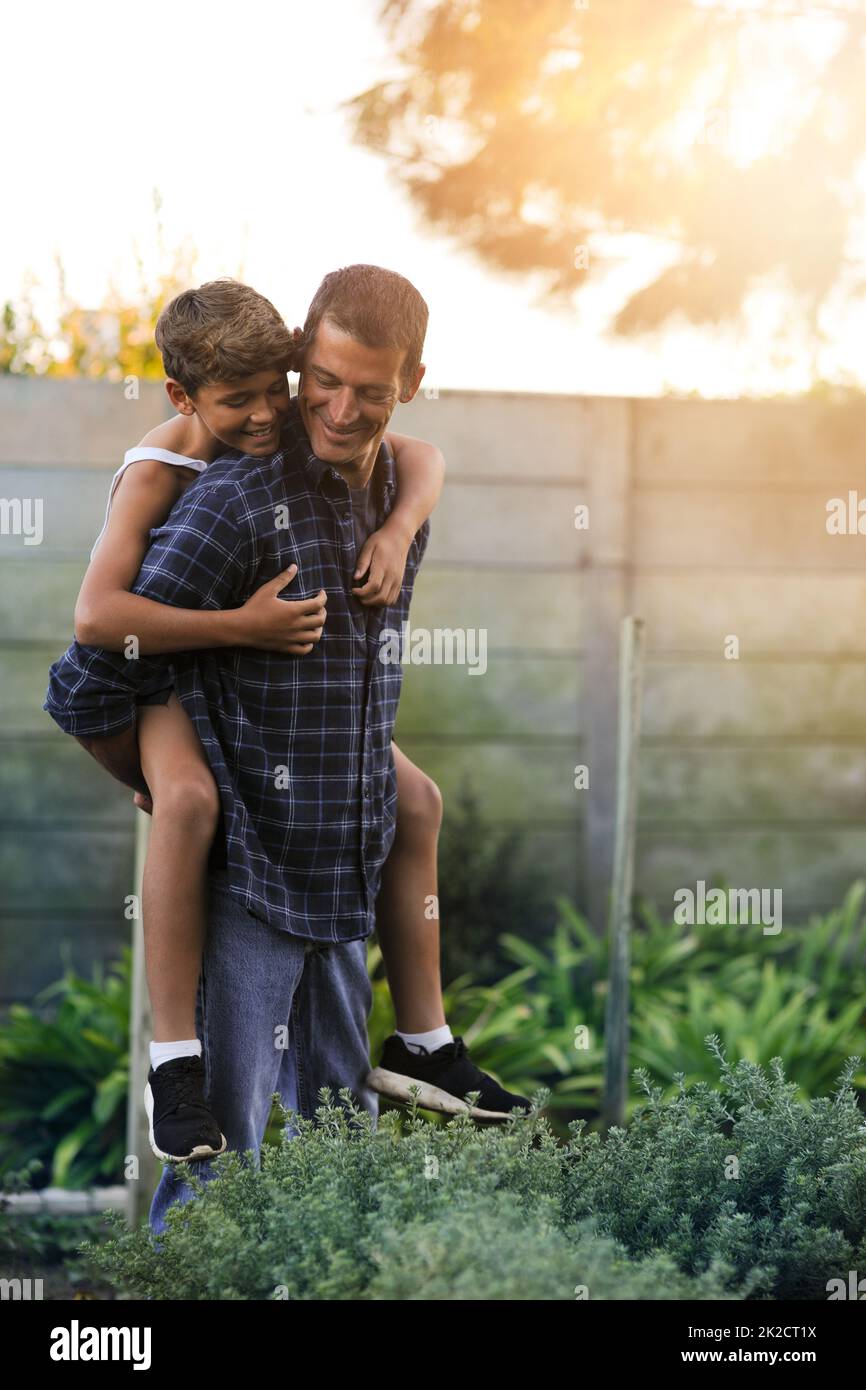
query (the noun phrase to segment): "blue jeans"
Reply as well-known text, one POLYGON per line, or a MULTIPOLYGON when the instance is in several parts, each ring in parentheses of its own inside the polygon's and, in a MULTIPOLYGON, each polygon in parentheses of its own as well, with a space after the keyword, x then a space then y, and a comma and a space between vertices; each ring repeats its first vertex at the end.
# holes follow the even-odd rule
MULTIPOLYGON (((206 1095, 231 1150, 253 1150, 257 1163, 269 1116, 273 1091, 279 1092, 284 1105, 313 1120, 320 1086, 331 1087, 335 1101, 340 1087, 349 1087, 358 1104, 372 1114, 374 1127, 378 1117, 378 1095, 365 1084, 370 1067, 367 1022, 372 1006, 372 988, 366 966, 367 944, 363 939, 324 947, 276 929, 253 917, 229 891, 226 870, 210 871, 208 925, 196 1006, 196 1033, 201 1040, 206 1077, 206 1095)), ((152 1201, 149 1220, 153 1233, 163 1232, 165 1211, 172 1203, 189 1201, 195 1194, 167 1163, 152 1201)), ((212 1159, 194 1164, 193 1172, 204 1182, 213 1177, 212 1159)))

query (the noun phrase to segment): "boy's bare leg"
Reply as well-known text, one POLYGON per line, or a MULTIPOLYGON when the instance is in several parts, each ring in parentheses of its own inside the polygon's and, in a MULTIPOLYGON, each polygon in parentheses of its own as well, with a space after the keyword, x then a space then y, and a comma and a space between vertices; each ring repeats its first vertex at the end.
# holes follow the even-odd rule
POLYGON ((140 706, 138 739, 142 771, 153 802, 152 823, 142 887, 146 970, 152 1010, 154 1043, 196 1037, 195 1004, 203 951, 208 908, 207 859, 219 816, 219 795, 207 759, 194 728, 173 690, 168 704, 140 706))
POLYGON ((141 767, 136 726, 132 724, 120 733, 106 736, 75 736, 80 745, 118 781, 138 792, 147 795, 148 790, 141 767))
POLYGON ((436 895, 438 904, 437 849, 443 802, 437 785, 392 743, 397 777, 397 821, 394 842, 384 865, 377 903, 376 931, 383 956, 395 1011, 397 1031, 408 1033, 425 1033, 446 1024, 441 990, 439 917, 425 916, 429 896, 436 895))

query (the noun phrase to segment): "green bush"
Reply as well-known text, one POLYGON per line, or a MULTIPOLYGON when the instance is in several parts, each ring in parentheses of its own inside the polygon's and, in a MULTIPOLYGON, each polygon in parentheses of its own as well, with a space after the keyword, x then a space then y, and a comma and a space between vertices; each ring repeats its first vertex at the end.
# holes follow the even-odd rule
POLYGON ((88 1252, 95 1267, 133 1296, 163 1299, 328 1299, 573 1299, 577 1288, 588 1284, 590 1297, 616 1299, 643 1297, 663 1285, 669 1298, 719 1298, 725 1294, 714 1274, 694 1281, 682 1279, 667 1256, 631 1263, 613 1241, 596 1239, 590 1222, 572 1231, 563 1230, 559 1216, 561 1155, 543 1120, 536 1116, 502 1131, 478 1131, 462 1115, 442 1128, 428 1125, 414 1112, 402 1137, 391 1112, 372 1130, 369 1114, 353 1107, 347 1090, 337 1104, 324 1089, 315 1122, 291 1115, 299 1133, 276 1148, 264 1147, 260 1170, 231 1151, 213 1162, 220 1175, 203 1185, 186 1169, 200 1195, 188 1205, 170 1210, 159 1250, 147 1228, 129 1234, 116 1217, 117 1238, 88 1252))
MULTIPOLYGON (((732 1061, 744 1058, 762 1066, 778 1055, 805 1097, 821 1095, 831 1087, 848 1055, 866 1056, 866 926, 863 915, 866 882, 853 883, 842 906, 805 924, 788 925, 778 936, 755 936, 755 926, 693 927, 666 921, 644 905, 632 932, 630 982, 630 1058, 671 1094, 670 1076, 681 1071, 688 1082, 715 1082, 715 1068, 703 1042, 709 1032, 718 1035, 732 1061)), ((464 976, 445 991, 446 1012, 453 1030, 463 1034, 479 1066, 496 1074, 508 1088, 527 1095, 540 1083, 552 1090, 549 1109, 562 1117, 597 1114, 601 1110, 608 945, 566 899, 557 899, 559 919, 543 947, 509 933, 501 939, 504 952, 518 968, 493 986, 477 986, 464 976), (577 1028, 585 1029, 588 1046, 577 1047, 577 1028)), ((384 1027, 392 1020, 384 990, 379 984, 373 1024, 384 1027)), ((853 1079, 856 1086, 866 1090, 866 1072, 862 1067, 853 1079)), ((629 1116, 639 1100, 634 1091, 626 1102, 629 1116)))
POLYGON ((769 1072, 743 1059, 732 1069, 715 1037, 706 1040, 721 1069, 721 1089, 715 1090, 703 1082, 689 1089, 680 1075, 675 1096, 665 1099, 642 1070, 637 1073, 646 1097, 627 1129, 612 1129, 603 1142, 598 1134, 584 1134, 581 1120, 572 1127, 563 1192, 563 1216, 570 1222, 594 1215, 599 1231, 621 1242, 632 1257, 666 1252, 684 1274, 698 1275, 723 1263, 730 1269, 730 1284, 752 1298, 825 1299, 827 1280, 866 1268, 866 1127, 850 1082, 859 1057, 847 1060, 834 1095, 799 1105, 778 1057, 771 1062, 769 1072))
POLYGON ((45 1018, 23 1005, 13 1004, 0 1031, 0 1174, 1 1178, 37 1159, 43 1172, 34 1184, 80 1189, 101 1181, 116 1182, 123 1170, 129 1057, 129 1009, 131 950, 126 946, 120 959, 106 969, 96 966, 90 983, 68 969, 59 981, 45 989, 34 1001, 38 1006, 55 999, 53 1017, 45 1018))
POLYGON ((799 1104, 776 1061, 769 1077, 747 1061, 728 1067, 715 1039, 707 1040, 721 1068, 720 1091, 701 1083, 689 1091, 678 1077, 676 1096, 666 1099, 641 1076, 648 1098, 627 1130, 612 1130, 605 1140, 574 1122, 569 1144, 558 1144, 540 1110, 547 1096, 539 1089, 532 1114, 493 1128, 475 1128, 465 1115, 434 1127, 412 1109, 402 1135, 393 1112, 382 1116, 376 1129, 344 1089, 336 1103, 324 1089, 315 1121, 280 1110, 298 1128, 295 1136, 263 1149, 260 1168, 231 1151, 214 1161, 214 1177, 204 1184, 186 1167, 198 1197, 169 1211, 166 1231, 157 1241, 147 1227, 129 1233, 115 1217, 116 1235, 100 1248, 84 1247, 95 1268, 134 1297, 195 1300, 575 1299, 584 1287, 590 1299, 826 1298, 826 1280, 866 1266, 866 1131, 850 1084, 851 1060, 832 1099, 799 1104), (739 1178, 731 1178, 732 1156, 739 1162, 739 1178))
POLYGON ((15 1213, 6 1193, 22 1193, 33 1190, 33 1181, 41 1166, 35 1158, 21 1170, 7 1173, 4 1178, 4 1191, 0 1196, 0 1260, 6 1277, 38 1278, 43 1281, 45 1298, 70 1298, 83 1291, 98 1297, 112 1297, 112 1291, 106 1284, 95 1289, 84 1273, 80 1251, 83 1242, 93 1243, 105 1238, 108 1229, 103 1214, 58 1214, 45 1210, 24 1214, 15 1213))
MULTIPOLYGON (((728 1056, 764 1065, 777 1055, 804 1097, 827 1093, 848 1055, 866 1055, 866 928, 863 913, 866 882, 854 882, 841 907, 805 924, 789 925, 777 936, 755 936, 755 927, 683 927, 643 907, 632 934, 630 1058, 672 1094, 671 1075, 682 1071, 688 1084, 702 1080, 715 1085, 715 1069, 703 1043, 708 1031, 719 1036, 728 1056)), ((124 1158, 128 1055, 130 953, 127 948, 118 962, 88 982, 69 972, 35 1002, 60 1001, 51 1020, 15 1005, 0 1032, 0 1176, 36 1157, 44 1164, 44 1182, 73 1188, 116 1179, 124 1158)), ((478 1064, 510 1089, 529 1096, 541 1084, 551 1091, 548 1108, 554 1131, 565 1139, 570 1118, 597 1116, 601 1107, 604 1013, 607 984, 607 945, 568 901, 558 899, 558 919, 542 946, 511 932, 502 936, 501 949, 516 968, 495 984, 478 984, 470 974, 453 979, 444 991, 446 1014, 455 1033, 463 1034, 478 1064), (578 1026, 587 1029, 588 1047, 575 1047, 578 1026)), ((367 952, 375 1002, 369 1024, 371 1059, 377 1063, 384 1038, 394 1029, 394 1014, 377 944, 371 940, 367 952)), ((276 1143, 280 1120, 275 1110, 267 1138, 276 1143)), ((866 1091, 866 1072, 861 1068, 852 1081, 866 1091)), ((639 1101, 634 1090, 627 1101, 627 1117, 639 1101)))

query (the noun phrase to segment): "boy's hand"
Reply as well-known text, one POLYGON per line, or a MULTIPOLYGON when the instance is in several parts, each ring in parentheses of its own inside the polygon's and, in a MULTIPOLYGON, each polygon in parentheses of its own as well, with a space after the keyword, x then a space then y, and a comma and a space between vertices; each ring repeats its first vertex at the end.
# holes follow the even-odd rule
POLYGON ((239 639, 238 645, 297 655, 307 655, 321 636, 326 616, 327 593, 323 589, 313 598, 295 601, 287 601, 277 596, 297 574, 297 565, 293 563, 289 568, 259 587, 236 613, 239 639))
POLYGON ((366 605, 381 605, 386 606, 395 602, 401 590, 408 552, 412 538, 386 524, 367 538, 359 554, 353 578, 353 596, 366 605))

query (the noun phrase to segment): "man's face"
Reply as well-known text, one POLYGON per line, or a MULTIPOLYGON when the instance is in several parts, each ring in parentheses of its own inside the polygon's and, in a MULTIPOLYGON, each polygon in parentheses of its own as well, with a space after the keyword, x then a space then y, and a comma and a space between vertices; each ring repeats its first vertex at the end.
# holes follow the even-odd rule
POLYGON ((420 365, 414 382, 404 387, 401 376, 405 349, 373 348, 357 341, 323 318, 318 327, 314 341, 306 350, 298 394, 300 414, 315 454, 350 477, 358 476, 362 481, 372 464, 391 415, 398 401, 409 401, 417 390, 426 368, 420 365))
POLYGON ((210 431, 229 447, 255 457, 267 457, 278 451, 281 426, 289 409, 290 399, 286 372, 267 370, 252 376, 222 383, 201 386, 192 400, 195 411, 210 431))

